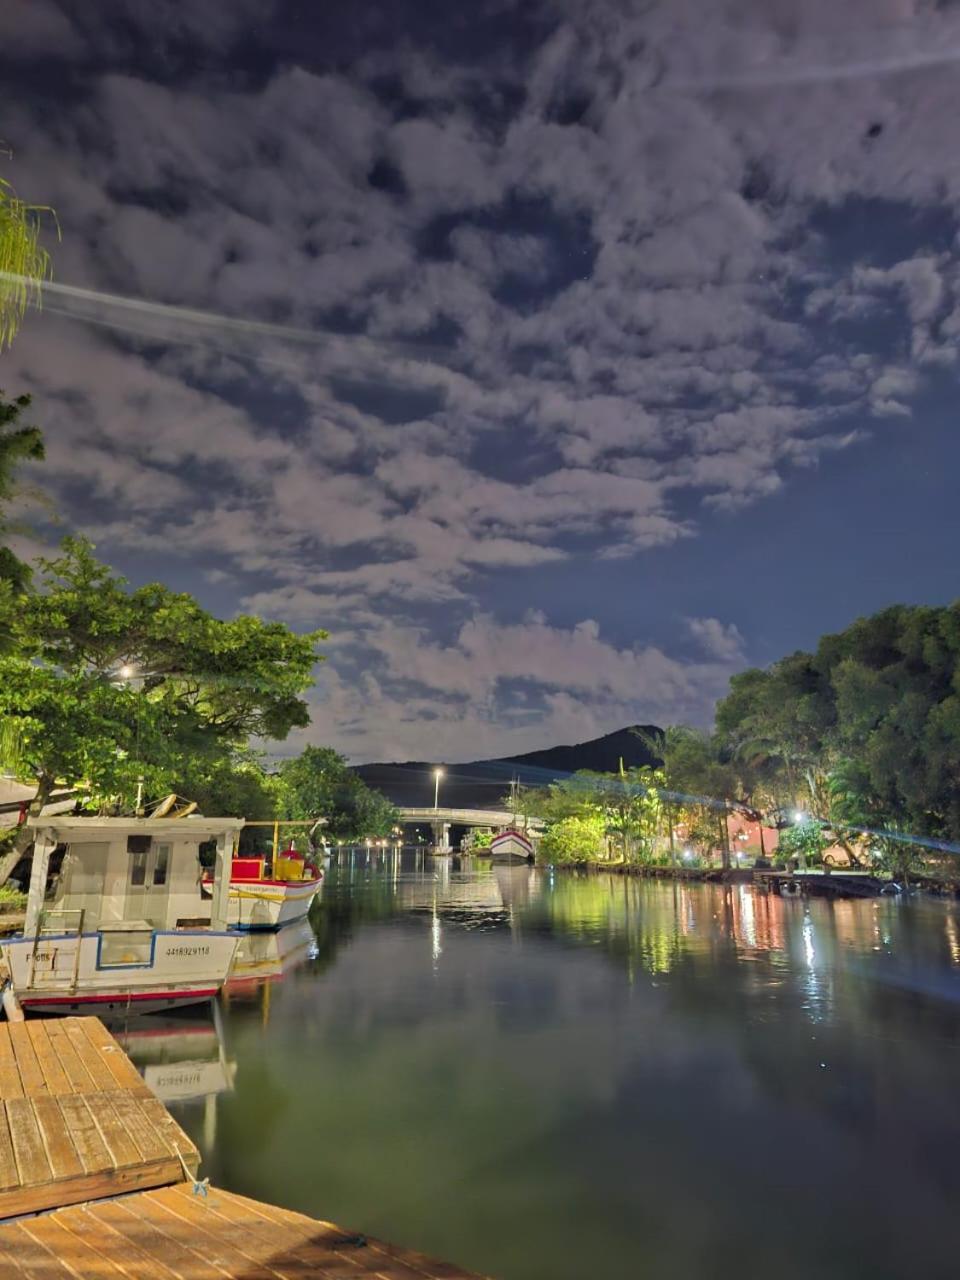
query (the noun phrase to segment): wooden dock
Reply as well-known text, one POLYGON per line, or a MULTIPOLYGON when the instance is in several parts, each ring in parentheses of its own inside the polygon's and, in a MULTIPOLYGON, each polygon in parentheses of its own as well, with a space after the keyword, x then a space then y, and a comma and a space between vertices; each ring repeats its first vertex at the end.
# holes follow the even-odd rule
POLYGON ((119 1280, 299 1280, 310 1275, 327 1280, 368 1277, 383 1280, 480 1280, 464 1270, 324 1222, 198 1183, 198 1151, 99 1020, 87 1017, 0 1024, 0 1275, 11 1280, 119 1280))

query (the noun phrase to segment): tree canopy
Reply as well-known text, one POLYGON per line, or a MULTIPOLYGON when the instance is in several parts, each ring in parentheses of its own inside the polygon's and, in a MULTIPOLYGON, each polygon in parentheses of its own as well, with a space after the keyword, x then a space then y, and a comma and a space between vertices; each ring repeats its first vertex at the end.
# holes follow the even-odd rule
POLYGON ((389 836, 398 819, 397 809, 383 794, 369 787, 349 767, 344 757, 329 747, 307 746, 299 756, 288 759, 279 766, 277 773, 278 816, 282 818, 309 821, 324 817, 323 838, 337 842, 352 843, 368 837, 377 838, 389 836))
POLYGON ((40 240, 41 215, 53 211, 31 205, 18 198, 13 188, 7 181, 0 179, 0 350, 10 345, 19 329, 28 306, 40 306, 42 285, 51 275, 50 257, 40 240))

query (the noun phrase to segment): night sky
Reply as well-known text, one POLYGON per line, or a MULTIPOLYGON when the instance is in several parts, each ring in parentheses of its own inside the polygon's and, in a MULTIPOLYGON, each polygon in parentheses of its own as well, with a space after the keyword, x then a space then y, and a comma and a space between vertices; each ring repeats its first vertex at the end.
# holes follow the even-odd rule
POLYGON ((56 206, 64 238, 54 249, 57 285, 0 362, 3 390, 32 393, 49 458, 32 478, 54 497, 63 523, 42 537, 81 528, 132 581, 161 577, 224 615, 243 609, 330 632, 310 729, 286 744, 329 743, 356 759, 469 759, 585 739, 636 721, 705 723, 731 672, 774 659, 893 601, 942 603, 958 596, 957 540, 960 151, 960 5, 943 0, 481 0, 462 6, 442 0, 5 0, 0 4, 1 136, 13 154, 0 167, 24 199, 56 206))

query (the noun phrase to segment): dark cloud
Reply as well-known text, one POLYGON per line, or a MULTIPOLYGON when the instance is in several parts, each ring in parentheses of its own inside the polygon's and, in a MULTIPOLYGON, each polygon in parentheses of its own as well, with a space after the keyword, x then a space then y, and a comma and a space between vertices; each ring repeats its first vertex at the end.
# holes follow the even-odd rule
POLYGON ((548 0, 415 15, 410 7, 328 5, 316 19, 285 4, 116 4, 110 18, 55 0, 31 0, 0 12, 0 44, 11 67, 33 77, 6 126, 22 194, 57 207, 66 234, 56 257, 60 282, 228 317, 230 324, 55 293, 4 360, 3 384, 34 393, 52 445, 44 479, 109 554, 177 557, 256 607, 340 629, 315 732, 367 753, 388 724, 398 751, 423 752, 412 707, 453 729, 466 723, 483 741, 509 719, 511 679, 539 684, 538 716, 504 732, 518 744, 643 718, 704 717, 726 674, 751 648, 725 617, 689 625, 702 611, 694 599, 672 620, 678 648, 695 636, 711 657, 672 659, 642 636, 607 640, 567 609, 579 575, 700 541, 719 511, 737 518, 853 448, 868 456, 878 433, 897 429, 956 358, 960 299, 954 240, 960 184, 953 159, 960 18, 919 0, 792 4, 548 0), (497 612, 493 574, 546 613, 536 622, 497 612), (50 66, 72 67, 70 110, 58 111, 50 66), (851 233, 865 209, 885 234, 851 233), (340 736, 336 717, 365 727, 340 736))

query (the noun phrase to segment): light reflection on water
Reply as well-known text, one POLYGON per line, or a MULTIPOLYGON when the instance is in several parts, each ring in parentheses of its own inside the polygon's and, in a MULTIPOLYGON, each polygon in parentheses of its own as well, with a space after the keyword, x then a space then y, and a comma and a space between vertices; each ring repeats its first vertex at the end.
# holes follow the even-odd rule
POLYGON ((461 869, 451 861, 357 854, 332 865, 309 934, 263 943, 262 972, 230 990, 218 1026, 203 1013, 156 1026, 153 1042, 130 1046, 204 1152, 204 1171, 215 1183, 400 1241, 509 1280, 775 1275, 779 1278, 955 1276, 960 1194, 960 946, 956 913, 942 903, 919 900, 790 901, 743 886, 697 886, 515 868, 461 869))

